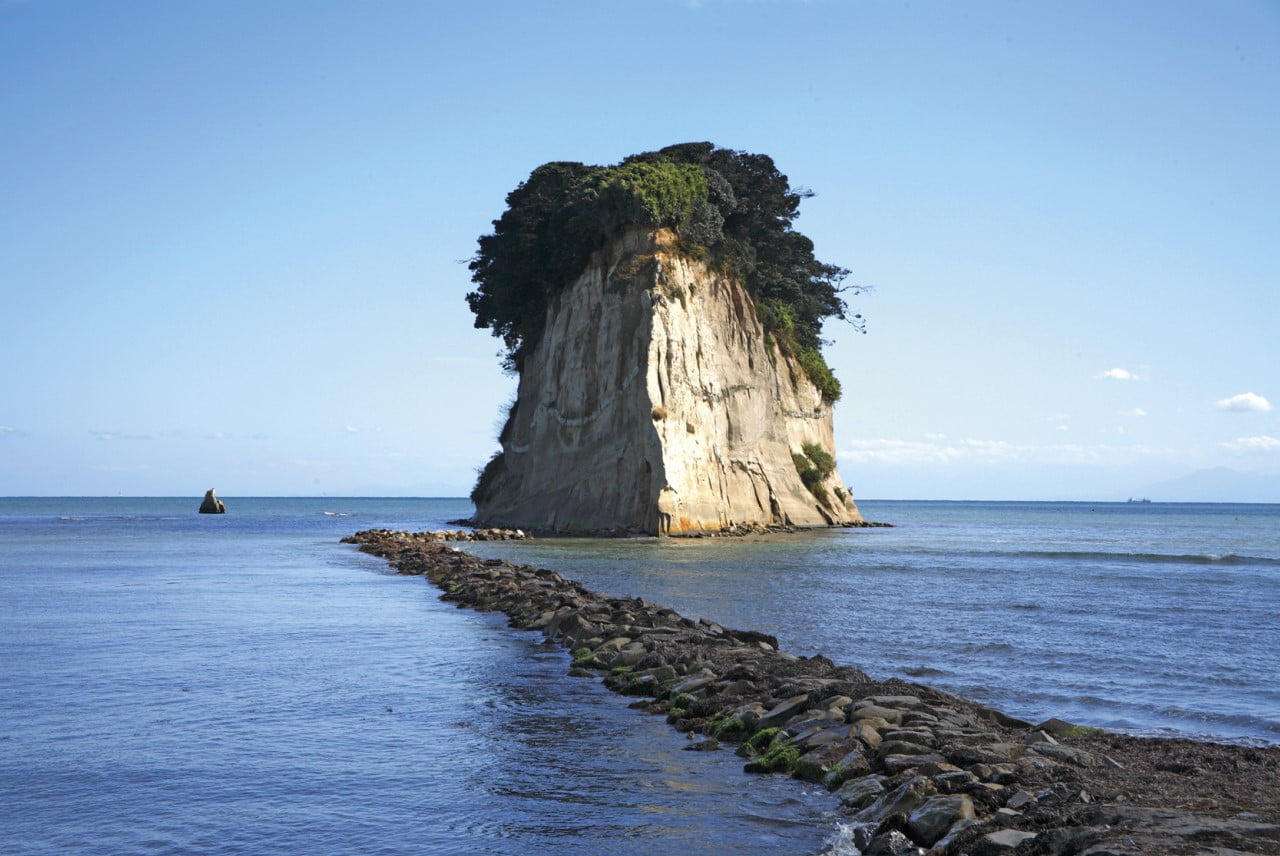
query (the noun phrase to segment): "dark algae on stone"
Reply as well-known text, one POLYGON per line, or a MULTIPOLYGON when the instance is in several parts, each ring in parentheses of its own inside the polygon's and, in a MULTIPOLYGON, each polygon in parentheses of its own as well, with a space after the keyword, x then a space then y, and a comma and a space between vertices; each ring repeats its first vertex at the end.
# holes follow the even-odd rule
POLYGON ((458 606, 505 613, 512 627, 540 631, 572 652, 571 675, 600 677, 612 691, 638 697, 633 708, 664 716, 700 750, 737 751, 750 774, 785 774, 826 786, 846 817, 848 840, 866 854, 1103 856, 1107 854, 1280 854, 1280 750, 1125 736, 1051 719, 1034 725, 927 686, 897 680, 875 681, 857 668, 837 665, 823 656, 797 657, 780 651, 775 637, 692 619, 638 598, 605 598, 550 570, 477 557, 441 544, 433 534, 368 530, 342 540, 389 561, 402 574, 424 575, 458 606))

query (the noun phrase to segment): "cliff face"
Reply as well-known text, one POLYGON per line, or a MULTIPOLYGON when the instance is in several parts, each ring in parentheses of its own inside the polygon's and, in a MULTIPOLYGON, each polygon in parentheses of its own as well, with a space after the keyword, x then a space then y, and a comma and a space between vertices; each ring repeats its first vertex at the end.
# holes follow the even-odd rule
POLYGON ((797 467, 814 469, 804 448, 833 452, 832 412, 798 364, 767 342, 751 300, 739 283, 679 251, 671 232, 634 228, 595 254, 584 273, 549 305, 543 338, 524 361, 516 401, 503 432, 501 465, 493 466, 477 499, 476 523, 578 533, 618 530, 659 534, 718 532, 742 524, 813 526, 857 522, 862 518, 837 473, 809 473, 807 487, 797 467))

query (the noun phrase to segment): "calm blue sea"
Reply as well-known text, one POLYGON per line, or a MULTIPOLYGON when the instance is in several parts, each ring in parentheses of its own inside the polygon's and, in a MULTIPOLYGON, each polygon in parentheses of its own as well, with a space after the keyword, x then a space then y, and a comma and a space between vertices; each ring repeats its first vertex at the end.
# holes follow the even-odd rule
MULTIPOLYGON (((195 499, 0 499, 0 853, 157 853, 819 853, 836 826, 827 794, 787 779, 747 777, 731 754, 683 752, 684 738, 589 680, 567 678, 567 654, 493 616, 454 609, 424 580, 389 575, 383 563, 336 541, 362 528, 431 529, 471 511, 466 501, 429 499, 227 499, 228 515, 199 516, 195 499)), ((732 626, 773 632, 795 654, 821 653, 880 677, 899 676, 951 690, 1033 721, 1051 716, 1126 731, 1236 742, 1280 742, 1280 505, 863 502, 864 514, 897 527, 740 539, 592 541, 567 539, 471 545, 476 552, 552 567, 602 592, 636 595, 732 626)))

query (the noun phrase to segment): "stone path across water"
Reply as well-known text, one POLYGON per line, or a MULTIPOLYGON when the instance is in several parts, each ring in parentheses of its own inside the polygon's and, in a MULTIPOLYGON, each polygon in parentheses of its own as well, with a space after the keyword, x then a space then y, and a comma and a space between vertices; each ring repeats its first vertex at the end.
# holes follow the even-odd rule
POLYGON ((637 598, 606 598, 552 571, 469 555, 440 543, 438 534, 367 530, 342 540, 386 559, 402 574, 424 575, 460 606, 505 613, 514 627, 541 631, 572 651, 571 676, 601 677, 610 690, 642 698, 633 706, 665 717, 674 727, 690 736, 689 750, 733 750, 746 759, 746 773, 789 775, 826 785, 847 815, 854 844, 865 854, 1089 854, 1280 853, 1280 750, 1125 737, 1051 719, 1036 726, 929 687, 897 680, 874 681, 858 668, 836 665, 824 657, 801 658, 780 651, 775 637, 690 619, 637 598))

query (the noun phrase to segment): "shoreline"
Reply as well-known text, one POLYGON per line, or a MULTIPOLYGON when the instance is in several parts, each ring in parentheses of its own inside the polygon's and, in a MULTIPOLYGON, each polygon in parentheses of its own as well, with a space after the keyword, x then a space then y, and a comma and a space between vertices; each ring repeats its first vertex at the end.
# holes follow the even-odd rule
MULTIPOLYGON (((474 532, 494 532, 515 531, 524 533, 521 538, 572 538, 595 539, 656 538, 691 539, 745 537, 755 535, 786 534, 827 529, 894 528, 892 523, 861 520, 836 524, 799 526, 794 525, 734 524, 725 529, 713 531, 694 531, 659 534, 623 529, 614 529, 584 532, 535 529, 486 528, 484 523, 473 518, 463 518, 446 521, 449 525, 468 527, 474 532)), ((500 539, 451 538, 437 538, 434 540, 499 540, 500 539)), ((437 530, 431 533, 415 533, 437 535, 451 530, 437 530)))
POLYGON ((632 707, 662 716, 690 738, 688 749, 735 751, 746 759, 747 773, 784 773, 825 785, 837 800, 852 843, 866 853, 1186 853, 1213 852, 1274 853, 1280 850, 1280 748, 1255 748, 1164 738, 1131 737, 1051 720, 1035 725, 927 686, 897 679, 875 681, 855 667, 838 666, 823 656, 797 657, 778 650, 777 640, 764 634, 727 629, 636 598, 605 598, 552 571, 469 555, 438 542, 432 535, 370 530, 342 539, 386 560, 402 574, 424 575, 458 606, 506 613, 512 627, 540 631, 573 652, 569 675, 600 678, 613 691, 640 698, 632 707))

